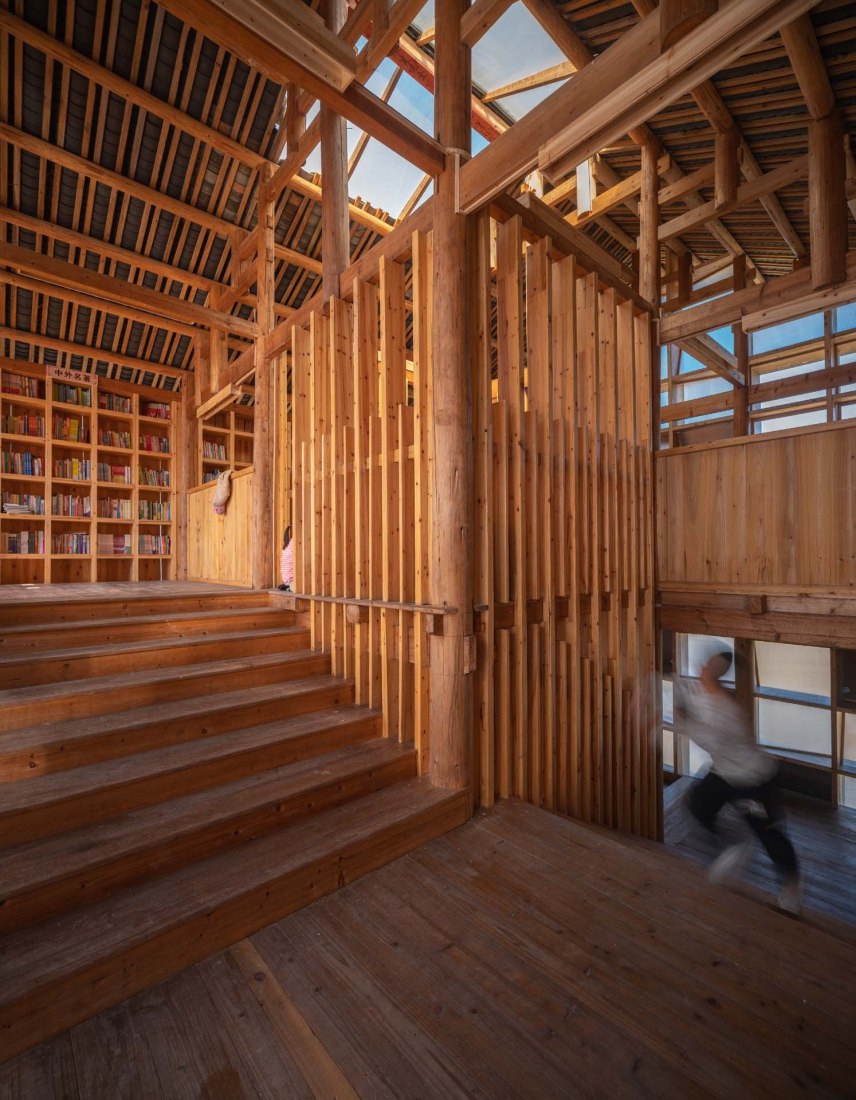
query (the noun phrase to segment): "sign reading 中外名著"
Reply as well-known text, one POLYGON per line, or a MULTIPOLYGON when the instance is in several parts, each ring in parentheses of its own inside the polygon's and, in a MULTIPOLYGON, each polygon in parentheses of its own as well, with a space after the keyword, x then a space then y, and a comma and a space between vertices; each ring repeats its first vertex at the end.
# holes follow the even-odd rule
POLYGON ((48 365, 46 371, 48 377, 85 385, 96 386, 98 380, 96 375, 91 375, 68 368, 48 365))

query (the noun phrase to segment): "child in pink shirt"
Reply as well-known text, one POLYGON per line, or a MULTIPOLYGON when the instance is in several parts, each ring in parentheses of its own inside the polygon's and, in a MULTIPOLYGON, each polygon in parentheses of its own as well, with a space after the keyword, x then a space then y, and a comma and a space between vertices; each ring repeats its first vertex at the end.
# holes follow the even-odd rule
POLYGON ((280 586, 280 590, 290 591, 293 583, 294 574, 293 553, 293 541, 291 535, 291 528, 290 526, 285 529, 281 559, 281 576, 282 582, 280 586))

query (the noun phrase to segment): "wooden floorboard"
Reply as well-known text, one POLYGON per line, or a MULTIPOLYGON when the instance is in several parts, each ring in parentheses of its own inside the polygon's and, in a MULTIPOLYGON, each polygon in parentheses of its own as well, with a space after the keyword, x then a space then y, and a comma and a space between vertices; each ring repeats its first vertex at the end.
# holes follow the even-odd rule
POLYGON ((252 594, 252 590, 243 587, 225 584, 188 581, 149 581, 145 582, 107 582, 48 584, 13 584, 0 586, 0 608, 36 602, 43 603, 61 603, 72 601, 114 599, 118 598, 131 600, 157 598, 172 599, 177 597, 231 594, 252 594))
MULTIPOLYGON (((726 1097, 852 1096, 856 991, 850 978, 853 944, 837 923, 794 920, 751 898, 709 886, 701 870, 662 846, 621 840, 518 803, 507 802, 376 872, 0 1067, 0 1096, 44 1100, 98 1097, 158 1098, 329 1097, 425 1098, 726 1097)), ((836 856, 817 863, 832 868, 836 856)))

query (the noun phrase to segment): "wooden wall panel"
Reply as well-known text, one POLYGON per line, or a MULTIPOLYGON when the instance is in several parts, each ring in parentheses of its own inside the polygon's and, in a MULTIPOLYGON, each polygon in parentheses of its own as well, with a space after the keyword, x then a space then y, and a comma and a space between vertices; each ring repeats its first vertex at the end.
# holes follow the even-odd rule
POLYGON ((658 512, 657 583, 717 584, 723 586, 760 586, 768 591, 783 586, 854 587, 856 575, 856 425, 840 424, 747 438, 710 445, 659 452, 656 463, 658 512))
POLYGON ((479 655, 475 701, 479 800, 484 804, 509 794, 586 820, 648 836, 659 836, 660 767, 655 734, 651 436, 650 417, 651 340, 648 318, 610 289, 601 289, 596 275, 579 272, 573 258, 554 256, 549 240, 525 238, 520 222, 513 218, 495 227, 484 214, 477 231, 475 329, 473 356, 476 494, 476 631, 479 655), (494 297, 496 322, 496 401, 491 373, 488 337, 494 297), (490 277, 490 239, 496 228, 496 278, 490 277))
POLYGON ((211 482, 189 490, 187 497, 187 579, 252 586, 252 553, 253 510, 252 503, 253 467, 248 467, 232 475, 231 495, 224 515, 217 515, 211 506, 217 482, 211 482))

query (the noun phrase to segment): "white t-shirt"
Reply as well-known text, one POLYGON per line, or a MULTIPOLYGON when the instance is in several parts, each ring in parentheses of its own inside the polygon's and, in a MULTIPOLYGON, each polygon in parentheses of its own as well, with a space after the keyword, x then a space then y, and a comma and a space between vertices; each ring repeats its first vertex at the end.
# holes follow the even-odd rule
POLYGON ((772 778, 776 770, 776 762, 758 747, 753 738, 751 729, 743 711, 733 696, 724 691, 708 692, 698 683, 681 679, 675 683, 675 704, 687 714, 683 732, 712 757, 711 770, 735 788, 748 788, 761 785, 772 778))

